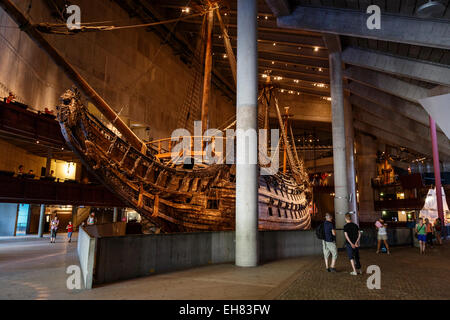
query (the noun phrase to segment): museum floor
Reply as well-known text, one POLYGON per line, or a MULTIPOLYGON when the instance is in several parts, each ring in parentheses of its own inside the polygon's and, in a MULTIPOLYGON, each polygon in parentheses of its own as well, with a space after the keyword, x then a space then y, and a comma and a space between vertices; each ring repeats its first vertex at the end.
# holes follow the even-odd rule
POLYGON ((393 248, 392 255, 376 254, 371 250, 362 250, 361 257, 363 268, 375 264, 381 268, 381 290, 369 290, 366 285, 368 274, 357 276, 349 276, 350 267, 344 252, 340 252, 337 266, 338 274, 324 272, 322 257, 318 256, 282 260, 264 264, 256 268, 239 268, 231 264, 214 265, 136 279, 106 285, 89 290, 68 290, 66 286, 66 267, 77 263, 76 242, 64 243, 61 237, 56 244, 50 244, 48 238, 25 237, 27 238, 0 238, 0 299, 180 299, 362 299, 450 299, 450 278, 448 274, 448 266, 450 262, 450 244, 432 249, 424 256, 420 256, 417 248, 393 248))

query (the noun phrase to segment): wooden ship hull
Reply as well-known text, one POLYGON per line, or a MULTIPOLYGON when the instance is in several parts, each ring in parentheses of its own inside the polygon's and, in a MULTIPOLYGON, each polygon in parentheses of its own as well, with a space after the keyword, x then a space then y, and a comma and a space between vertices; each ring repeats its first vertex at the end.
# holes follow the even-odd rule
MULTIPOLYGON (((62 132, 68 144, 90 171, 108 188, 113 192, 128 206, 135 209, 141 216, 157 226, 163 232, 180 232, 234 230, 235 224, 235 165, 215 164, 204 168, 188 170, 181 167, 171 167, 161 162, 155 155, 156 151, 150 148, 141 152, 116 134, 93 116, 81 102, 80 96, 76 89, 66 91, 61 98, 61 103, 58 107, 58 118, 62 132)), ((309 204, 312 195, 308 186, 296 182, 292 177, 278 173, 271 176, 259 176, 259 221, 258 226, 260 230, 301 230, 310 228, 309 204)))

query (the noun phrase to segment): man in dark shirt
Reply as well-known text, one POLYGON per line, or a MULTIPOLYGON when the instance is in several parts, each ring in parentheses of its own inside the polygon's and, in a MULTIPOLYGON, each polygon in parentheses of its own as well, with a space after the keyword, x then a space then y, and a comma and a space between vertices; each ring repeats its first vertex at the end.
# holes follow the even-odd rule
POLYGON ((337 249, 335 241, 336 231, 334 226, 332 222, 333 218, 332 218, 331 214, 327 213, 326 216, 326 220, 324 223, 324 228, 325 238, 326 239, 322 240, 323 250, 326 268, 327 272, 336 272, 335 265, 337 257, 337 249), (331 268, 328 267, 328 258, 330 254, 332 255, 331 268))
POLYGON ((360 239, 361 235, 359 227, 354 223, 353 223, 351 218, 351 214, 346 214, 345 217, 346 223, 344 227, 344 233, 346 240, 346 249, 348 256, 350 260, 353 271, 349 274, 353 275, 362 274, 359 253, 360 239))

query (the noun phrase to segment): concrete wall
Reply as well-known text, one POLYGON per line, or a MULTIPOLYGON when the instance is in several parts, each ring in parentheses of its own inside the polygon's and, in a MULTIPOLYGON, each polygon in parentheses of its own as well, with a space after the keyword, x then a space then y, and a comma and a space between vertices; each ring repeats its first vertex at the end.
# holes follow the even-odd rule
POLYGON ((15 231, 15 227, 18 207, 18 204, 0 203, 0 236, 14 236, 15 231))
MULTIPOLYGON (((71 64, 75 66, 100 95, 117 111, 122 110, 121 115, 126 121, 130 120, 150 127, 150 136, 155 139, 169 136, 172 131, 176 129, 181 107, 185 98, 188 86, 192 78, 192 70, 178 58, 168 45, 161 45, 161 39, 153 33, 141 28, 119 31, 87 33, 71 36, 49 35, 45 36, 71 64)), ((7 90, 12 90, 22 101, 39 109, 47 108, 54 109, 60 95, 73 84, 68 79, 37 45, 29 39, 27 35, 21 32, 5 12, 0 10, 0 84, 0 96, 7 95, 7 90)), ((70 3, 80 5, 82 22, 95 21, 120 20, 125 21, 129 19, 129 15, 113 1, 101 1, 79 0, 70 3)), ((234 107, 231 100, 223 96, 217 88, 213 87, 210 102, 210 127, 215 127, 222 123, 234 113, 234 107)), ((34 1, 29 14, 33 22, 56 22, 51 16, 44 1, 34 1)), ((28 1, 13 1, 24 12, 28 11, 28 1)))
MULTIPOLYGON (((414 239, 414 233, 412 229, 406 228, 391 228, 387 229, 388 235, 388 244, 391 246, 404 246, 413 245, 414 239)), ((361 248, 371 248, 376 247, 377 243, 377 231, 375 227, 371 229, 363 229, 363 233, 361 239, 361 248)))
POLYGON ((91 236, 82 228, 80 228, 79 231, 77 243, 77 251, 79 259, 82 275, 83 282, 86 289, 90 289, 92 288, 94 268, 95 266, 95 255, 96 243, 97 239, 91 236))
MULTIPOLYGON (((98 238, 96 261, 95 282, 97 284, 127 279, 210 264, 219 263, 233 262, 235 253, 235 232, 212 232, 148 235, 131 235, 123 237, 98 238)), ((320 254, 322 249, 321 242, 317 240, 313 231, 269 231, 260 233, 259 242, 260 258, 262 262, 278 259, 296 257, 305 255, 320 254)))

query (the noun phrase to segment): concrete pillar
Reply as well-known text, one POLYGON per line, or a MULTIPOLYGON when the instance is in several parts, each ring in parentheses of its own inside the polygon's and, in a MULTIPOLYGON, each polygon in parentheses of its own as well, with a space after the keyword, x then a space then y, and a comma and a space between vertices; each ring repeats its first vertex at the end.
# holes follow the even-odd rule
POLYGON ((348 188, 350 196, 349 206, 349 210, 353 215, 353 223, 359 223, 357 208, 356 195, 356 174, 355 170, 354 149, 354 134, 353 119, 352 106, 348 96, 344 96, 344 109, 345 125, 346 147, 347 178, 348 188))
POLYGON ((357 150, 358 185, 359 197, 359 222, 373 222, 381 216, 376 212, 374 206, 374 192, 372 186, 372 179, 376 177, 377 171, 376 157, 377 149, 377 141, 371 136, 360 133, 357 136, 357 142, 356 146, 357 150))
POLYGON ((75 227, 77 221, 75 220, 77 220, 78 206, 74 206, 76 205, 72 206, 72 223, 75 227))
POLYGON ((50 149, 48 149, 46 163, 46 170, 45 175, 46 177, 50 176, 51 166, 52 153, 50 149))
POLYGON ((118 217, 118 213, 119 209, 116 207, 114 207, 113 216, 113 222, 117 222, 118 217))
POLYGON ((335 209, 335 218, 337 233, 336 245, 341 248, 344 244, 344 235, 342 230, 345 223, 345 215, 349 210, 349 197, 347 177, 346 146, 346 142, 344 108, 344 101, 343 80, 342 61, 341 52, 333 52, 329 54, 330 68, 330 82, 332 117, 333 158, 334 170, 335 197, 334 201, 335 209))
POLYGON ((257 0, 238 0, 238 17, 237 24, 238 28, 237 51, 237 112, 236 116, 237 122, 236 138, 237 142, 236 160, 236 241, 235 262, 237 266, 248 267, 256 266, 258 262, 258 169, 257 158, 258 154, 257 145, 257 97, 258 93, 257 58, 257 0), (254 138, 247 138, 252 134, 254 138))
POLYGON ((43 237, 44 228, 45 222, 45 205, 43 204, 41 204, 40 211, 39 223, 38 234, 39 237, 43 237))
MULTIPOLYGON (((436 129, 436 124, 433 118, 430 115, 429 119, 430 123, 431 138, 432 144, 433 160, 435 180, 436 193, 437 205, 438 215, 445 227, 445 220, 443 208, 442 191, 441 179, 440 170, 440 165, 438 147, 436 129)), ((446 236, 446 227, 442 228, 443 232, 443 236, 446 236)))

